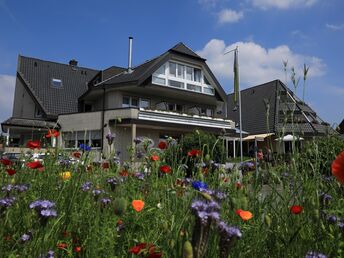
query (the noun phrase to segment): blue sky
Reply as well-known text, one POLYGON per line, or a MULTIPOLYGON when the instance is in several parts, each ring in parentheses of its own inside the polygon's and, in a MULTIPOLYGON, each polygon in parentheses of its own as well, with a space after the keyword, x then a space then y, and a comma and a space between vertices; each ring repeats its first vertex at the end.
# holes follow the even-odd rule
MULTIPOLYGON (((286 80, 282 61, 288 59, 288 68, 294 67, 301 78, 297 91, 298 96, 302 98, 302 67, 305 62, 310 68, 306 86, 306 94, 305 101, 326 121, 332 124, 339 123, 344 119, 344 80, 343 70, 344 50, 344 1, 340 0, 179 0, 172 1, 148 0, 127 1, 51 0, 21 1, 17 0, 0 0, 0 90, 0 121, 4 120, 11 116, 15 77, 18 54, 65 63, 74 58, 79 61, 79 65, 102 70, 112 65, 127 66, 128 36, 134 36, 133 51, 133 63, 138 64, 158 55, 181 41, 205 58, 227 93, 233 92, 233 56, 222 54, 238 45, 241 88, 245 88, 276 79, 286 80)), ((287 83, 293 89, 288 72, 287 83)))

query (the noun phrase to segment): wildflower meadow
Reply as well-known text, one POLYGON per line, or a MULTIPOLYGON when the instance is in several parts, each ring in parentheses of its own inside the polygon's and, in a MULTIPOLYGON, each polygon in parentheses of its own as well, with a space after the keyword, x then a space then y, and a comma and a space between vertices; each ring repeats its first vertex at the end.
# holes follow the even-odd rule
MULTIPOLYGON (((21 161, 14 162, 4 157, 0 161, 0 238, 0 257, 143 257, 147 258, 170 257, 198 258, 211 257, 344 257, 344 142, 335 135, 309 141, 300 152, 296 152, 286 160, 280 158, 275 162, 259 161, 258 170, 243 170, 245 163, 233 163, 234 167, 228 168, 216 158, 215 149, 222 149, 200 141, 188 146, 171 138, 153 145, 148 138, 135 138, 135 147, 130 149, 131 159, 119 162, 115 157, 116 150, 112 149, 111 154, 99 163, 94 163, 94 155, 90 146, 82 145, 79 150, 68 151, 51 148, 43 160, 33 160, 31 155, 22 156, 21 161)), ((40 152, 40 141, 30 141, 27 146, 34 152, 40 152)), ((116 137, 109 134, 108 139, 111 147, 116 137)), ((221 141, 215 141, 214 145, 221 145, 221 141)), ((54 131, 49 137, 57 137, 54 131)), ((197 131, 192 137, 198 138, 197 131)))

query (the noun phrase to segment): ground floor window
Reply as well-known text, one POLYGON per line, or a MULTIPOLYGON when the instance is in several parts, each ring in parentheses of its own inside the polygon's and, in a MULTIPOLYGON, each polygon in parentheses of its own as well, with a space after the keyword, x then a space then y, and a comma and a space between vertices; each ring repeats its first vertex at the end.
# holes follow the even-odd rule
POLYGON ((73 148, 78 149, 81 144, 85 144, 94 148, 100 148, 101 146, 101 131, 99 130, 93 130, 91 131, 85 131, 67 132, 63 132, 62 139, 63 137, 63 144, 64 148, 73 148))

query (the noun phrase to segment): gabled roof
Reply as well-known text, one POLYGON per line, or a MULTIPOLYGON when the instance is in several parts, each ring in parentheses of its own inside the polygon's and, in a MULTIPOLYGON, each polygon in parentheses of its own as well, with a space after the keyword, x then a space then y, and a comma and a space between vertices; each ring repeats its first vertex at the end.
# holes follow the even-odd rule
POLYGON ((78 99, 87 89, 87 82, 91 80, 96 75, 98 71, 93 69, 65 64, 42 60, 35 58, 19 56, 17 73, 24 82, 26 87, 41 106, 44 112, 49 116, 57 116, 58 114, 69 113, 78 111, 78 99), (61 80, 63 86, 60 88, 55 88, 51 87, 51 82, 53 78, 56 79, 61 80))
MULTIPOLYGON (((326 123, 317 116, 316 112, 305 103, 299 100, 289 88, 279 80, 275 80, 270 82, 269 82, 246 89, 241 91, 242 122, 243 130, 247 131, 251 134, 267 133, 277 133, 282 132, 282 128, 285 133, 296 133, 302 135, 315 135, 333 133, 334 130, 326 123), (294 118, 299 119, 299 122, 292 124, 288 119, 290 118, 290 114, 294 109, 294 118), (287 122, 284 121, 286 117, 287 122)), ((233 94, 228 94, 228 117, 234 121, 239 122, 239 112, 234 110, 233 94)))
POLYGON ((184 44, 185 43, 179 42, 178 44, 173 47, 168 51, 173 52, 177 52, 177 53, 186 55, 191 56, 195 58, 196 58, 200 59, 204 61, 207 60, 201 57, 184 44))
MULTIPOLYGON (((103 78, 103 81, 90 87, 89 91, 102 87, 116 87, 125 85, 140 86, 144 82, 162 65, 166 62, 174 55, 180 55, 202 63, 209 74, 215 83, 215 89, 220 97, 224 100, 226 99, 226 94, 222 87, 206 63, 206 59, 202 58, 183 43, 179 43, 164 53, 137 66, 132 68, 132 71, 129 73, 127 69, 115 74, 111 77, 107 78, 103 78)), ((87 95, 88 91, 85 95, 83 96, 87 95)))

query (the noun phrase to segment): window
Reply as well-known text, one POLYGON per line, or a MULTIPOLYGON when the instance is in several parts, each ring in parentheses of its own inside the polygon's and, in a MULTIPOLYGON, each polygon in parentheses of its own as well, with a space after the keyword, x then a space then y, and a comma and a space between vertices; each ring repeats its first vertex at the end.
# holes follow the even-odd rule
POLYGON ((193 68, 188 66, 186 66, 186 79, 192 81, 193 79, 193 68))
POLYGON ((187 89, 190 90, 198 92, 202 92, 202 87, 200 86, 189 84, 187 84, 187 89))
POLYGON ((194 76, 193 80, 197 82, 201 82, 201 70, 196 68, 194 68, 194 76))
POLYGON ((172 103, 168 103, 167 108, 167 110, 172 111, 182 112, 183 110, 183 106, 179 104, 172 103))
POLYGON ((204 93, 214 95, 215 93, 215 92, 214 88, 210 87, 203 87, 203 91, 204 93))
POLYGON ((35 117, 37 118, 41 118, 43 115, 43 113, 41 109, 37 106, 35 106, 35 117))
POLYGON ((128 97, 124 96, 123 99, 122 107, 130 107, 130 97, 128 97))
POLYGON ((123 107, 138 107, 139 102, 138 99, 138 98, 126 96, 123 96, 122 108, 123 107))
POLYGON ((203 79, 204 80, 204 84, 209 85, 210 85, 210 84, 207 78, 204 76, 203 79))
POLYGON ((64 144, 64 148, 74 148, 78 149, 80 145, 81 144, 85 144, 90 146, 93 148, 97 148, 101 147, 101 131, 99 130, 96 130, 92 131, 86 131, 68 132, 64 132, 62 136, 64 144))
POLYGON ((169 62, 169 74, 175 77, 176 77, 176 72, 177 64, 173 62, 169 62))
POLYGON ((178 88, 184 88, 184 83, 178 81, 170 80, 168 81, 169 85, 170 86, 178 88))
POLYGON ((51 87, 56 88, 62 88, 63 86, 62 81, 63 80, 59 79, 52 78, 51 83, 51 87))
POLYGON ((166 85, 166 79, 162 78, 160 78, 156 76, 153 75, 152 78, 152 83, 163 85, 166 85))
POLYGON ((201 115, 212 116, 213 114, 213 110, 209 108, 200 108, 200 113, 201 115))
POLYGON ((136 107, 138 107, 138 99, 136 98, 131 98, 131 106, 136 107))
POLYGON ((193 67, 189 65, 183 64, 176 61, 168 61, 158 69, 152 74, 152 84, 174 87, 175 88, 187 90, 210 95, 215 95, 215 89, 211 85, 209 81, 202 72, 201 68, 193 67))
POLYGON ((148 99, 140 99, 140 108, 142 108, 149 109, 150 107, 150 100, 148 99))
POLYGON ((184 66, 180 64, 177 64, 177 77, 180 78, 184 78, 184 66))
POLYGON ((155 73, 159 75, 165 75, 165 64, 161 66, 155 73))

